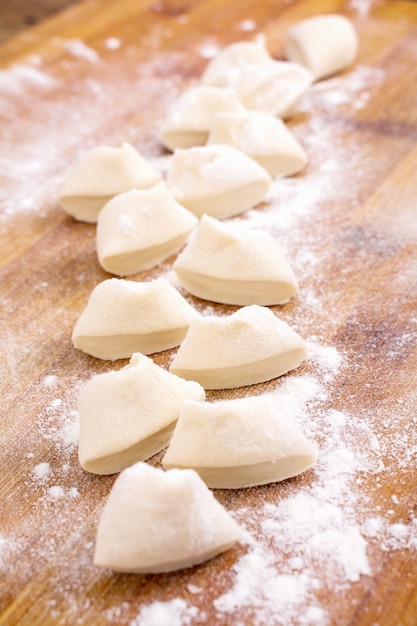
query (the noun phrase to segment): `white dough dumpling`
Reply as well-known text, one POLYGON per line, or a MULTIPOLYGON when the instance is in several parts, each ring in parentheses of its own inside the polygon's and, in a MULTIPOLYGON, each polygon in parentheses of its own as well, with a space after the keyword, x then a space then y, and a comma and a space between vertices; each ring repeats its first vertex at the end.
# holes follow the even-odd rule
POLYGON ((94 559, 94 565, 121 572, 142 573, 153 573, 171 571, 189 567, 207 560, 225 551, 242 538, 242 533, 239 526, 217 500, 195 471, 174 469, 167 472, 140 462, 123 471, 117 478, 102 512, 97 531, 94 559))
POLYGON ((228 144, 243 152, 258 162, 274 178, 280 176, 289 176, 299 172, 304 168, 307 162, 307 155, 297 140, 282 120, 266 112, 253 110, 233 113, 219 113, 214 116, 207 144, 228 144))
POLYGON ((199 315, 172 285, 162 278, 147 282, 137 282, 115 278, 111 278, 102 282, 95 287, 91 294, 86 307, 78 319, 72 334, 72 340, 75 347, 97 358, 113 360, 131 357, 136 352, 151 354, 172 348, 180 344, 186 333, 191 319, 199 315))
POLYGON ((281 248, 269 233, 247 229, 243 230, 204 215, 187 245, 174 262, 173 268, 182 286, 194 296, 215 302, 234 305, 268 305, 283 304, 298 292, 297 280, 281 248))
POLYGON ((98 474, 109 474, 118 472, 138 461, 144 461, 167 446, 178 418, 180 408, 185 400, 203 400, 205 396, 203 388, 197 383, 183 380, 158 366, 149 358, 140 353, 135 353, 127 366, 119 370, 96 375, 81 389, 78 400, 78 408, 80 423, 79 458, 81 466, 87 471, 98 474))
POLYGON ((125 276, 137 273, 153 267, 180 249, 198 223, 198 219, 189 211, 175 201, 162 182, 149 189, 143 190, 131 190, 113 197, 102 209, 98 217, 96 242, 99 262, 105 270, 116 275, 125 276))
POLYGON ((359 45, 357 33, 351 21, 342 15, 332 14, 325 14, 308 18, 297 23, 290 29, 285 49, 286 58, 305 66, 313 75, 316 80, 330 76, 343 70, 352 64, 357 56, 359 45))
POLYGON ((256 305, 241 308, 231 315, 223 317, 209 316, 197 318, 190 323, 190 327, 171 364, 170 371, 188 380, 198 381, 205 389, 221 389, 245 386, 267 381, 282 375, 298 366, 306 358, 306 346, 304 341, 290 326, 280 319, 268 308, 256 305))
POLYGON ((163 466, 167 469, 175 467, 194 469, 210 488, 241 488, 281 481, 303 472, 315 463, 317 456, 316 448, 305 436, 292 415, 279 407, 279 400, 266 394, 256 397, 210 402, 186 401, 182 406, 170 445, 163 459, 163 466))
POLYGON ((60 194, 60 202, 65 211, 79 221, 95 223, 100 211, 109 199, 118 194, 134 188, 138 189, 149 188, 161 180, 161 176, 139 153, 131 144, 125 142, 120 147, 100 146, 95 147, 76 163, 66 179, 60 194))
POLYGON ((174 152, 167 175, 167 185, 175 199, 198 217, 205 214, 221 219, 233 216, 252 208, 263 200, 271 185, 271 179, 268 173, 257 162, 231 146, 217 144, 208 146, 199 146, 174 152))
POLYGON ((235 91, 230 88, 222 88, 213 86, 195 85, 185 90, 173 104, 163 124, 161 132, 162 142, 169 150, 182 149, 206 143, 213 117, 217 112, 235 112, 244 110, 235 91))

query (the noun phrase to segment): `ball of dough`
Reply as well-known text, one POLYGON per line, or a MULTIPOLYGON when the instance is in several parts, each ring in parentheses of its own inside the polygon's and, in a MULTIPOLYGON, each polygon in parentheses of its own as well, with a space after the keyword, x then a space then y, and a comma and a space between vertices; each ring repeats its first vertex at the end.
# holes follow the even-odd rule
POLYGON ((113 278, 104 281, 95 287, 91 294, 86 307, 80 316, 73 330, 72 339, 75 347, 97 358, 112 360, 131 357, 134 352, 151 354, 172 348, 180 344, 186 333, 191 319, 199 315, 172 285, 162 278, 147 282, 137 282, 113 278))
POLYGON ((184 91, 170 109, 162 127, 161 136, 162 142, 169 150, 182 149, 205 144, 211 127, 213 116, 219 112, 235 112, 244 110, 234 89, 218 87, 207 85, 195 85, 184 91))
POLYGON ((166 472, 140 462, 122 471, 116 480, 101 515, 97 532, 94 560, 95 565, 121 572, 146 573, 164 572, 189 567, 218 555, 241 539, 242 534, 238 525, 216 499, 194 470, 171 470, 166 472))
POLYGON ((115 195, 134 188, 138 189, 149 188, 161 180, 161 176, 137 151, 133 146, 126 142, 120 147, 97 146, 84 155, 75 165, 66 178, 60 194, 60 202, 65 211, 78 220, 93 223, 97 221, 98 214, 104 205, 115 195))
POLYGON ((200 79, 201 84, 222 87, 235 87, 243 72, 252 66, 256 67, 265 62, 272 60, 266 48, 265 36, 260 35, 253 41, 248 41, 236 42, 225 47, 214 57, 208 63, 200 79))
POLYGON ((170 371, 188 380, 198 381, 205 389, 221 389, 239 387, 267 381, 282 375, 298 366, 306 356, 306 348, 304 340, 287 324, 281 320, 268 308, 256 305, 241 308, 231 315, 223 317, 210 316, 200 317, 191 322, 189 329, 170 366, 170 371))
POLYGON ((87 471, 98 474, 109 474, 118 472, 138 461, 144 461, 167 446, 171 437, 181 406, 185 400, 203 400, 205 396, 204 391, 198 383, 184 380, 158 366, 149 358, 139 353, 135 353, 127 366, 118 371, 112 371, 94 376, 81 389, 78 400, 78 408, 80 424, 79 453, 80 464, 87 471))
POLYGON ((341 71, 353 63, 357 55, 359 44, 357 33, 351 21, 342 15, 332 14, 314 16, 298 22, 290 29, 285 49, 286 58, 307 68, 313 75, 316 80, 330 76, 341 71))
POLYGON ((194 296, 216 302, 234 305, 268 305, 283 304, 298 292, 298 284, 295 276, 287 261, 281 248, 269 233, 246 229, 237 229, 235 224, 229 225, 208 216, 204 215, 188 244, 174 262, 173 268, 182 286, 194 296))
POLYGON ((244 212, 262 201, 271 185, 271 177, 257 162, 231 146, 218 144, 214 145, 190 148, 186 150, 178 150, 174 152, 167 175, 167 184, 174 198, 198 217, 205 214, 221 219, 233 216, 244 212))
POLYGON ((307 162, 307 157, 302 147, 282 120, 269 113, 262 111, 254 110, 230 113, 218 113, 213 118, 207 144, 228 144, 243 152, 255 160, 268 171, 271 177, 288 176, 298 173, 304 168, 307 162))
POLYGON ((153 267, 179 250, 198 223, 198 219, 189 211, 175 201, 162 182, 149 189, 143 190, 134 189, 115 196, 101 210, 98 217, 96 240, 97 251, 100 264, 106 271, 121 276, 131 275, 153 267))
POLYGON ((317 456, 317 449, 305 436, 292 415, 286 413, 285 407, 280 407, 279 398, 266 393, 262 396, 213 402, 187 401, 183 403, 173 436, 163 460, 163 466, 167 469, 175 467, 194 469, 210 488, 241 488, 281 481, 305 471, 315 463, 317 456))

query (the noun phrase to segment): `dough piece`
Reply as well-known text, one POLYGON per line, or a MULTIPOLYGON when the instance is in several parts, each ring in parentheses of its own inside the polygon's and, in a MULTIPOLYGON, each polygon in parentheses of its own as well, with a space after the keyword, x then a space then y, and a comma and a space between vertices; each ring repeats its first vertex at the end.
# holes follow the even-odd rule
POLYGON ((153 267, 180 249, 186 241, 191 232, 198 225, 198 219, 189 211, 175 201, 162 182, 147 190, 131 190, 115 196, 102 209, 98 218, 96 243, 99 262, 106 271, 121 276, 131 275, 153 267))
POLYGON ((123 143, 121 147, 98 146, 89 151, 74 167, 68 176, 63 186, 60 196, 60 202, 65 211, 78 220, 92 223, 96 222, 100 210, 111 197, 133 188, 141 189, 150 187, 161 180, 161 175, 149 165, 130 143, 123 143))
POLYGON ((287 61, 276 61, 272 59, 256 67, 252 66, 245 69, 236 85, 236 90, 244 106, 249 109, 264 111, 281 118, 286 119, 292 116, 296 113, 301 99, 313 82, 313 74, 300 64, 287 61))
POLYGON ((241 538, 242 534, 238 525, 212 494, 205 484, 193 470, 171 470, 167 472, 139 462, 125 470, 117 477, 101 515, 97 532, 94 560, 95 565, 121 572, 144 573, 153 573, 171 571, 189 567, 209 559, 225 551, 241 538))
POLYGON ((200 79, 200 84, 222 87, 235 87, 241 76, 244 71, 253 66, 257 67, 262 63, 270 61, 271 57, 266 48, 265 36, 260 35, 254 41, 244 42, 237 42, 225 47, 212 59, 208 63, 200 79))
POLYGON ((75 347, 97 358, 112 360, 131 357, 137 351, 148 355, 178 346, 186 334, 191 318, 198 315, 174 287, 162 278, 149 282, 137 282, 113 278, 104 281, 97 285, 92 292, 86 307, 76 324, 72 336, 73 343, 75 347))
POLYGON ((267 381, 282 375, 298 366, 306 356, 306 348, 304 340, 289 326, 274 315, 270 309, 256 305, 250 305, 242 308, 230 316, 222 317, 210 316, 198 318, 191 322, 188 332, 170 366, 170 371, 188 380, 198 381, 205 389, 222 389, 239 387, 267 381))
POLYGON ((205 213, 219 219, 230 217, 244 212, 261 202, 271 185, 271 179, 267 172, 258 163, 235 148, 225 145, 213 145, 191 148, 184 150, 177 150, 172 157, 167 176, 167 184, 176 200, 199 217, 205 213))
POLYGON ((146 460, 167 446, 178 418, 180 408, 185 400, 204 400, 204 390, 198 383, 185 381, 158 366, 149 358, 139 353, 135 353, 127 366, 120 370, 96 375, 80 390, 78 405, 80 423, 79 462, 85 470, 98 474, 110 474, 118 472, 138 461, 146 460))
POLYGON ((243 152, 255 160, 268 171, 271 177, 288 176, 299 172, 305 167, 307 160, 304 150, 282 120, 266 112, 253 110, 235 113, 219 113, 214 116, 207 144, 228 144, 243 152))
POLYGON ((206 300, 233 305, 248 305, 253 304, 266 305, 283 304, 299 291, 296 278, 285 258, 283 251, 272 236, 262 231, 244 230, 237 231, 235 225, 229 226, 205 215, 201 219, 198 227, 186 247, 174 262, 173 268, 182 286, 193 295, 206 300))
POLYGON ((292 416, 279 406, 279 400, 269 395, 256 397, 212 402, 187 401, 181 406, 180 415, 171 442, 163 460, 163 466, 167 469, 175 467, 194 469, 210 488, 241 488, 281 481, 301 473, 315 463, 317 456, 316 446, 309 442, 292 416))
POLYGON ((161 138, 164 145, 171 150, 179 148, 183 149, 198 145, 202 145, 206 143, 213 116, 220 111, 234 112, 244 110, 235 91, 230 88, 223 88, 211 86, 197 85, 187 89, 173 105, 163 125, 161 138))
POLYGON ((298 22, 290 29, 285 49, 285 57, 304 66, 313 74, 316 80, 335 74, 352 64, 356 57, 359 45, 357 33, 351 21, 342 15, 332 14, 314 16, 298 22))

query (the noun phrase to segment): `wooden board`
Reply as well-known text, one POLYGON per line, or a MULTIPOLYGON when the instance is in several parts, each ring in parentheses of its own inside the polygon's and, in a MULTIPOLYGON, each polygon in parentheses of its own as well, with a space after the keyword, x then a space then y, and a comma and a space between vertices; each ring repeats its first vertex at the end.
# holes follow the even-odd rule
MULTIPOLYGON (((13 39, 0 49, 0 203, 1 339, 0 624, 26 626, 68 624, 166 625, 193 624, 403 626, 417 625, 416 415, 417 195, 417 6, 415 2, 311 0, 294 1, 170 0, 89 0, 13 39), (262 386, 207 394, 209 400, 272 392, 288 408, 291 399, 299 421, 321 449, 317 467, 296 479, 256 489, 214 492, 217 498, 247 530, 247 540, 215 559, 190 570, 157 576, 117 575, 92 566, 97 521, 114 478, 88 475, 78 467, 76 437, 78 389, 93 374, 124 365, 98 361, 73 349, 69 335, 93 287, 108 276, 96 261, 94 225, 77 223, 64 214, 56 199, 67 170, 89 147, 129 141, 164 172, 169 159, 157 139, 161 118, 180 91, 197 80, 208 59, 226 44, 264 33, 272 56, 281 59, 288 27, 308 15, 337 11, 353 19, 360 38, 360 52, 355 65, 343 74, 314 85, 289 125, 308 153, 309 167, 297 177, 275 183, 269 200, 241 218, 250 226, 268 230, 283 244, 300 281, 300 296, 273 310, 309 340, 310 357, 297 371, 262 386)), ((222 314, 236 310, 188 298, 200 312, 222 314)), ((170 275, 173 257, 136 280, 170 275)), ((168 367, 172 352, 155 355, 156 363, 168 367)))

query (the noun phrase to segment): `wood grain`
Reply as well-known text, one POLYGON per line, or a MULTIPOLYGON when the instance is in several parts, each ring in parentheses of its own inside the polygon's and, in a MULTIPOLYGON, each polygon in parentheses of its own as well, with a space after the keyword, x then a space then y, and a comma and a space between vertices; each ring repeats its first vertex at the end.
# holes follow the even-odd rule
MULTIPOLYGON (((93 374, 113 367, 74 350, 70 341, 71 331, 94 285, 108 276, 96 262, 94 226, 75 222, 58 207, 58 193, 68 167, 85 151, 96 144, 130 141, 149 159, 167 159, 158 139, 158 127, 164 112, 181 90, 198 79, 209 54, 227 44, 264 33, 273 57, 281 59, 288 26, 311 14, 335 11, 352 18, 362 43, 356 65, 342 75, 314 87, 289 125, 309 153, 309 167, 274 198, 273 211, 266 203, 242 218, 270 229, 283 240, 296 266, 300 284, 300 297, 275 311, 307 338, 339 350, 345 365, 330 381, 324 409, 345 412, 375 435, 384 471, 355 473, 358 507, 353 513, 359 524, 378 516, 416 535, 417 478, 415 473, 417 360, 416 331, 417 290, 416 215, 417 181, 417 6, 415 2, 312 0, 283 1, 169 0, 158 2, 127 0, 89 0, 7 41, 0 49, 4 81, 0 82, 0 147, 1 396, 0 625, 131 624, 145 604, 181 598, 200 612, 192 624, 262 624, 262 606, 238 607, 232 615, 216 612, 212 602, 233 585, 233 567, 246 550, 244 544, 197 568, 168 575, 142 576, 118 575, 93 568, 92 559, 97 520, 114 478, 87 475, 78 465, 76 446, 69 444, 79 386, 93 374), (53 469, 48 481, 34 480, 34 468, 44 461, 53 469), (51 497, 52 486, 61 487, 61 497, 51 497), (189 584, 204 590, 196 595, 189 584)), ((322 623, 343 626, 412 626, 417 624, 417 561, 415 548, 382 542, 378 536, 367 538, 371 574, 342 587, 315 568, 320 584, 316 600, 324 611, 322 623)), ((215 492, 227 509, 255 511, 267 502, 278 503, 314 483, 314 471, 295 479, 258 489, 215 492)), ((211 398, 258 394, 276 388, 277 381, 242 390, 207 394, 211 398)), ((267 624, 304 624, 301 612, 267 618, 267 624)), ((173 258, 134 279, 143 280, 168 272, 173 258)), ((306 361, 299 370, 300 375, 317 376, 314 362, 306 361)), ((172 352, 154 356, 157 363, 167 367, 172 352)), ((192 304, 204 311, 206 304, 190 297, 192 304)), ((215 312, 224 313, 235 309, 217 306, 215 312)), ((359 455, 362 443, 354 440, 359 455)), ((318 439, 325 446, 325 433, 318 439)))

